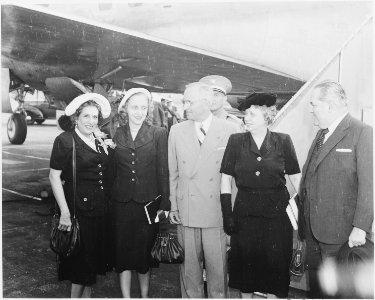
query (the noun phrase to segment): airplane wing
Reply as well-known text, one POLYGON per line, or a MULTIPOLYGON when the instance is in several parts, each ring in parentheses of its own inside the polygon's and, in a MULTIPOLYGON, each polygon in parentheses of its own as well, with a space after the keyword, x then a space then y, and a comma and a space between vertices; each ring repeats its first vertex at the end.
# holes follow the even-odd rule
POLYGON ((264 91, 293 94, 302 86, 304 82, 286 74, 238 60, 184 45, 171 42, 111 25, 99 25, 87 20, 83 21, 77 17, 69 18, 61 14, 53 13, 42 7, 3 5, 1 18, 2 26, 2 68, 9 68, 14 76, 34 88, 55 93, 61 101, 69 102, 76 93, 82 93, 75 86, 65 84, 68 78, 87 86, 100 85, 117 89, 127 89, 132 87, 141 86, 157 92, 182 92, 187 84, 198 80, 202 77, 211 74, 218 74, 228 77, 233 85, 233 93, 237 94, 264 91))

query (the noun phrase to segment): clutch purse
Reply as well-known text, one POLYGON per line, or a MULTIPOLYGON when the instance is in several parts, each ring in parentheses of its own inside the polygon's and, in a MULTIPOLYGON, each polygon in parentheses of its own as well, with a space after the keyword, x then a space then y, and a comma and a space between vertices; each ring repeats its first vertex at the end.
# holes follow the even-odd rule
POLYGON ((159 263, 174 264, 181 264, 184 260, 184 251, 179 243, 175 234, 169 233, 158 233, 155 242, 151 251, 151 255, 153 260, 159 263))
POLYGON ((71 257, 77 253, 79 248, 80 242, 80 233, 78 221, 76 217, 75 206, 76 208, 76 155, 75 142, 72 136, 73 144, 73 156, 72 160, 73 172, 73 213, 71 229, 70 231, 62 231, 58 229, 59 224, 60 220, 60 216, 57 212, 57 204, 56 206, 55 213, 52 219, 52 227, 50 237, 50 248, 57 254, 62 257, 71 257))
POLYGON ((298 239, 297 240, 297 247, 293 251, 292 259, 290 265, 290 269, 289 267, 291 277, 293 277, 294 281, 299 281, 303 275, 305 270, 305 261, 306 255, 305 250, 305 246, 304 242, 303 242, 298 239))

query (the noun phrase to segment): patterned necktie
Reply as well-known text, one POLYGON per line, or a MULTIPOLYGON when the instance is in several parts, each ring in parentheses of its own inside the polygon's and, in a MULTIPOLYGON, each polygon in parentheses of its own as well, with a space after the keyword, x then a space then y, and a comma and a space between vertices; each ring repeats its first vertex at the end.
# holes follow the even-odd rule
POLYGON ((326 129, 323 129, 318 139, 316 145, 318 151, 321 147, 322 147, 325 136, 328 132, 329 131, 326 127, 326 129))
POLYGON ((201 146, 205 138, 206 134, 205 130, 203 128, 203 123, 201 123, 200 126, 200 135, 199 133, 198 138, 200 144, 201 146))

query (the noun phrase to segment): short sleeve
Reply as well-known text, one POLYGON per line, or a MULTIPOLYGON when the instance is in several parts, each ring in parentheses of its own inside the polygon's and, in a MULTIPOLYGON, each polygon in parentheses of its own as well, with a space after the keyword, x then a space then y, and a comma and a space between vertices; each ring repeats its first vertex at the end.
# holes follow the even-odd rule
POLYGON ((236 149, 237 149, 234 136, 235 135, 231 135, 229 138, 224 154, 221 166, 220 172, 231 176, 234 176, 235 165, 237 158, 237 153, 236 149))
POLYGON ((64 170, 68 164, 71 160, 72 154, 72 136, 70 135, 61 134, 56 138, 54 142, 50 160, 50 168, 57 170, 64 170))
POLYGON ((297 174, 300 173, 300 170, 294 146, 291 139, 289 135, 287 135, 283 145, 284 149, 285 161, 285 173, 289 175, 297 174))

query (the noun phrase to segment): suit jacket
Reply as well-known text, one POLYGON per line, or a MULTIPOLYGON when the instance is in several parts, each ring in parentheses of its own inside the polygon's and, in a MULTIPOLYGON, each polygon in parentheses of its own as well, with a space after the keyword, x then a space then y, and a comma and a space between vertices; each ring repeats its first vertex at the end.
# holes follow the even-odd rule
POLYGON ((307 170, 320 130, 313 142, 308 154, 307 160, 302 170, 301 189, 302 201, 309 201, 311 229, 314 236, 321 242, 331 244, 341 244, 347 241, 353 227, 358 227, 370 233, 373 219, 373 146, 372 127, 368 126, 352 117, 348 114, 340 123, 336 129, 323 145, 318 156, 316 165, 310 182, 305 182, 307 170))
POLYGON ((114 137, 114 141, 116 145, 113 164, 114 182, 112 189, 112 199, 121 202, 127 202, 133 200, 139 203, 146 203, 151 201, 159 195, 162 195, 162 200, 160 208, 164 210, 169 210, 170 206, 169 197, 168 168, 167 131, 165 128, 149 125, 144 122, 139 131, 134 141, 133 141, 128 124, 118 128, 114 137))
POLYGON ((224 120, 221 120, 213 116, 212 122, 202 145, 200 147, 193 120, 188 120, 172 126, 169 138, 168 151, 168 155, 170 179, 170 192, 171 210, 178 210, 183 226, 206 228, 223 226, 220 199, 220 185, 221 179, 220 168, 223 155, 230 135, 236 132, 236 127, 232 124, 224 120))

